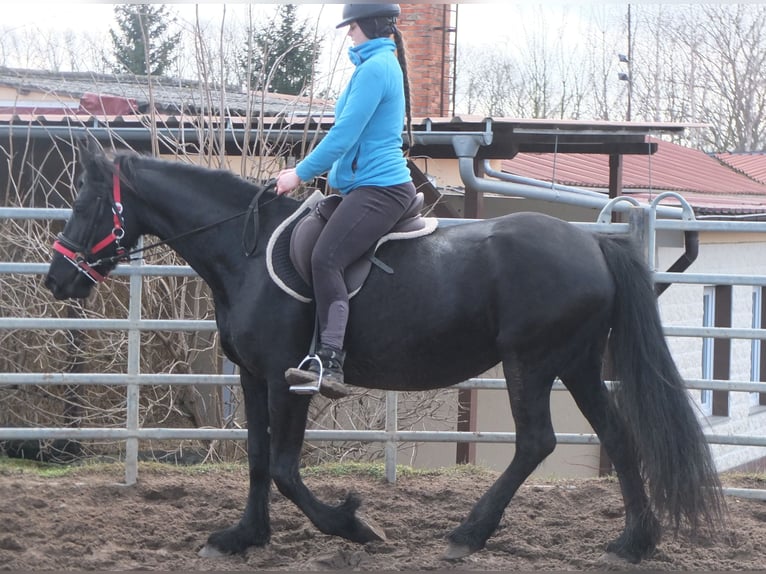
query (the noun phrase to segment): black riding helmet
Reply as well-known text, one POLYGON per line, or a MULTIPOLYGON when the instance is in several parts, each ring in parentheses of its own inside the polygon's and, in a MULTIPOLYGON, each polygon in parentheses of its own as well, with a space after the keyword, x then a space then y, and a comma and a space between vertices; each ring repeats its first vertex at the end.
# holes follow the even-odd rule
POLYGON ((358 22, 367 36, 370 37, 362 24, 366 24, 369 21, 384 21, 392 25, 395 23, 395 19, 400 15, 400 9, 399 4, 362 3, 358 4, 344 4, 342 15, 343 20, 335 28, 340 28, 349 24, 354 21, 358 22))

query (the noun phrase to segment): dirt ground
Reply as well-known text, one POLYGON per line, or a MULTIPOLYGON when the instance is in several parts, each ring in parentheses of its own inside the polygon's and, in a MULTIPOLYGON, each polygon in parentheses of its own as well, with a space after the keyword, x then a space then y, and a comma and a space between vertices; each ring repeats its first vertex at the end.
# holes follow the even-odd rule
MULTIPOLYGON (((623 509, 616 482, 608 479, 531 482, 519 490, 487 548, 455 563, 443 560, 444 536, 459 523, 496 475, 477 470, 419 476, 402 474, 394 486, 371 474, 357 473, 351 476, 308 475, 305 482, 325 502, 339 501, 350 489, 363 497, 362 511, 385 529, 388 540, 362 546, 319 533, 299 511, 275 490, 272 495, 272 542, 265 548, 252 549, 244 556, 205 559, 196 555, 210 532, 238 521, 246 493, 245 469, 187 470, 140 468, 138 485, 122 486, 123 467, 82 471, 61 478, 44 478, 28 472, 0 471, 0 570, 162 570, 167 571, 312 570, 446 570, 479 571, 516 570, 614 570, 697 571, 758 570, 766 568, 766 501, 727 497, 733 530, 712 539, 693 542, 684 537, 666 536, 653 558, 636 565, 606 561, 603 556, 604 545, 618 534, 623 524, 623 509)), ((725 479, 728 486, 766 487, 766 479, 739 476, 725 479)))

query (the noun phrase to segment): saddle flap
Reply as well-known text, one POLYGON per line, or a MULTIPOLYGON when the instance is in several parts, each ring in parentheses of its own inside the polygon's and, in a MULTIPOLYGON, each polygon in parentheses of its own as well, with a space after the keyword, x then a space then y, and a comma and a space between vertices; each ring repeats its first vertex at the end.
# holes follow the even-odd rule
MULTIPOLYGON (((342 200, 343 196, 333 195, 322 197, 318 190, 307 202, 306 209, 290 218, 289 225, 283 225, 270 240, 269 267, 273 278, 283 289, 300 300, 307 302, 311 300, 312 273, 311 268, 311 256, 314 246, 326 223, 342 200), (277 253, 284 254, 284 259, 280 258, 277 253)), ((362 257, 344 270, 347 290, 352 297, 360 289, 370 272, 376 250, 387 241, 427 235, 437 227, 437 220, 430 218, 423 218, 420 213, 424 204, 424 195, 418 192, 397 224, 362 257)))
MULTIPOLYGON (((312 285, 311 254, 318 238, 329 218, 341 202, 342 197, 337 195, 330 195, 321 200, 296 226, 292 233, 289 252, 290 259, 301 277, 308 285, 312 285)), ((347 268, 345 272, 347 287, 351 291, 357 288, 369 272, 371 261, 367 258, 362 258, 347 268)))
MULTIPOLYGON (((298 273, 308 286, 312 284, 311 255, 314 246, 321 232, 329 218, 340 203, 342 196, 332 195, 325 198, 316 205, 313 210, 298 223, 293 231, 290 242, 290 258, 298 273)), ((369 257, 363 257, 350 265, 344 272, 347 288, 351 293, 359 288, 368 274, 371 266, 371 261, 369 257)))

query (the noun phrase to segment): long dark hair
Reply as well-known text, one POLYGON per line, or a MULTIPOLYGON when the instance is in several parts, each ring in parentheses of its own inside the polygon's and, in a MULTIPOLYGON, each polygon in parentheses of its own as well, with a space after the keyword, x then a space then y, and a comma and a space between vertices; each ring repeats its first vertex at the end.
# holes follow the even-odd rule
POLYGON ((408 140, 407 145, 407 149, 411 148, 414 142, 412 132, 412 120, 410 94, 410 85, 408 75, 407 65, 404 42, 402 35, 399 29, 394 24, 393 28, 393 34, 397 50, 397 57, 403 73, 403 84, 405 96, 406 120, 406 127, 408 140))

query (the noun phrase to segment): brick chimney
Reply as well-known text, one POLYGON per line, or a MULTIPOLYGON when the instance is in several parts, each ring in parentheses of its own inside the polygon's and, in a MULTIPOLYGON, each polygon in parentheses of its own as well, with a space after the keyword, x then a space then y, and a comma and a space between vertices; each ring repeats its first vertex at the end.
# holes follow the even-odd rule
POLYGON ((456 4, 436 4, 415 3, 411 4, 400 4, 401 14, 397 22, 403 36, 407 58, 412 112, 413 117, 452 117, 454 113, 453 89, 454 79, 456 4))

